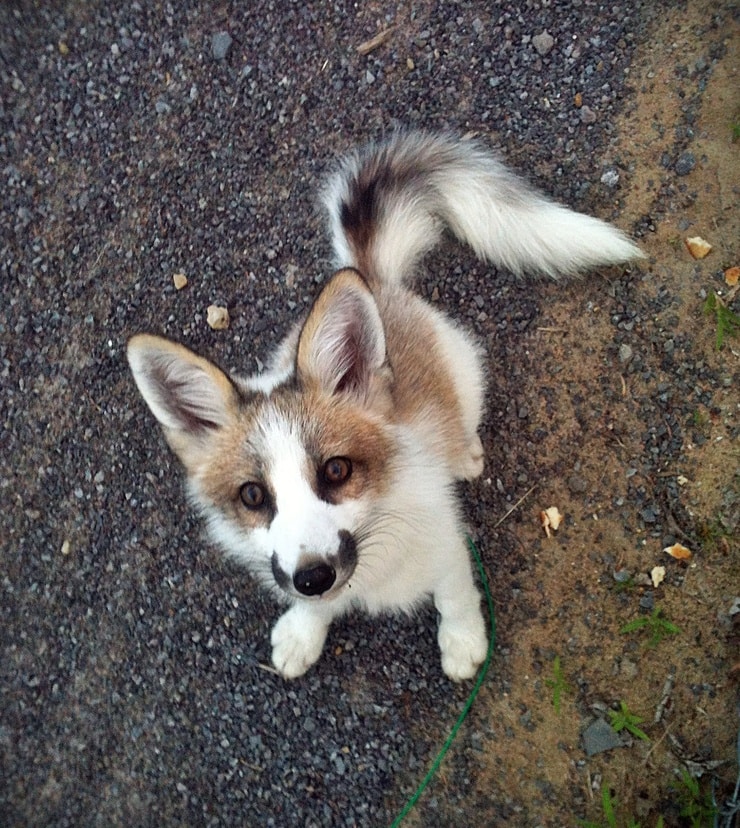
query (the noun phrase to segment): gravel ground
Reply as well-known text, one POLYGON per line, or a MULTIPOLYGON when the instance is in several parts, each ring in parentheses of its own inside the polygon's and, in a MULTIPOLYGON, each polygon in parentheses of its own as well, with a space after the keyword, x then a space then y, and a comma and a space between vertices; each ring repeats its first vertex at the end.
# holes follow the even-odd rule
MULTIPOLYGON (((664 16, 680 14, 674 3, 525 2, 303 3, 69 2, 5 2, 0 9, 0 168, 3 196, 0 218, 0 488, 3 498, 0 622, 0 823, 7 826, 159 825, 374 826, 390 823, 430 764, 470 690, 449 684, 439 668, 431 609, 412 619, 347 619, 330 633, 326 655, 304 679, 288 684, 269 671, 269 630, 278 610, 247 578, 208 547, 182 496, 180 473, 137 395, 125 363, 125 341, 136 330, 161 331, 242 372, 256 369, 329 273, 327 238, 316 202, 316 183, 338 154, 399 124, 480 133, 548 192, 579 209, 614 219, 645 241, 686 196, 681 186, 703 160, 692 143, 703 90, 724 50, 721 29, 733 25, 729 4, 713 7, 705 34, 713 46, 686 70, 690 87, 644 208, 620 220, 619 206, 635 173, 627 145, 619 154, 617 123, 633 103, 631 64, 664 16), (206 327, 204 310, 213 303, 229 306, 233 325, 218 334, 206 327), (388 41, 364 56, 356 47, 392 24, 388 41), (171 282, 177 271, 190 279, 181 292, 171 282)), ((518 694, 520 675, 549 666, 547 646, 522 665, 515 637, 530 624, 545 626, 572 597, 547 590, 529 596, 530 551, 542 551, 518 521, 504 532, 494 524, 530 487, 563 477, 565 494, 587 510, 592 470, 604 457, 577 459, 619 393, 579 384, 572 343, 548 345, 547 364, 539 360, 534 330, 561 298, 586 319, 597 303, 609 309, 604 359, 639 389, 631 423, 617 423, 617 441, 639 443, 623 490, 613 498, 611 517, 654 545, 696 534, 675 475, 660 476, 667 463, 682 463, 687 444, 709 440, 694 411, 714 412, 736 439, 729 400, 738 370, 705 358, 678 324, 685 314, 669 281, 647 269, 595 282, 586 299, 574 288, 533 290, 451 245, 434 257, 419 289, 474 329, 490 351, 493 381, 483 438, 490 460, 486 479, 467 490, 468 516, 490 572, 502 633, 482 706, 509 699, 513 727, 477 711, 416 818, 423 825, 487 824, 557 825, 575 804, 541 769, 549 746, 537 742, 530 708, 518 694), (508 772, 500 751, 523 751, 528 739, 539 764, 529 772, 539 794, 508 772), (541 417, 554 419, 571 442, 571 458, 540 462, 557 428, 543 428, 541 417), (540 389, 566 366, 568 401, 540 389), (546 806, 561 807, 551 822, 546 806)), ((621 556, 598 552, 587 559, 608 581, 621 556)), ((725 517, 736 508, 736 490, 724 478, 716 483, 725 517)), ((729 762, 728 739, 706 736, 729 762)), ((579 681, 580 712, 588 711, 589 688, 579 681)), ((738 589, 727 579, 722 600, 738 589)))

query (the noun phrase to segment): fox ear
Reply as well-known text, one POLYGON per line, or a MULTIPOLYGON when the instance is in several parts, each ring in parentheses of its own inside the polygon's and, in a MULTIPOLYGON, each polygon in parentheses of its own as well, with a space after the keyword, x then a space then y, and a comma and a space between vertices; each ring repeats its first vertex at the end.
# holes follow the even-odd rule
POLYGON ((386 363, 386 347, 383 326, 375 300, 367 284, 357 271, 348 269, 337 272, 320 293, 309 314, 300 335, 297 354, 297 372, 299 381, 307 385, 313 384, 330 393, 350 393, 367 401, 372 392, 375 379, 386 363))
POLYGON ((137 386, 152 412, 163 428, 168 440, 181 459, 188 445, 227 423, 233 418, 238 402, 238 394, 230 379, 218 367, 182 346, 160 337, 138 334, 130 340, 127 350, 128 360, 137 386))

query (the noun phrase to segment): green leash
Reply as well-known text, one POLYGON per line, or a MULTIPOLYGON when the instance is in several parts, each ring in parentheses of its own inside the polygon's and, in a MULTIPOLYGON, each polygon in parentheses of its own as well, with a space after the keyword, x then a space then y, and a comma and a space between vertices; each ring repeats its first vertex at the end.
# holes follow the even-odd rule
POLYGON ((436 773, 472 706, 489 668, 495 646, 496 626, 493 602, 486 574, 478 551, 472 539, 468 537, 468 544, 475 560, 482 583, 489 613, 490 627, 490 638, 487 654, 475 684, 456 722, 426 775, 403 809, 392 823, 391 828, 397 828, 416 804, 436 773))

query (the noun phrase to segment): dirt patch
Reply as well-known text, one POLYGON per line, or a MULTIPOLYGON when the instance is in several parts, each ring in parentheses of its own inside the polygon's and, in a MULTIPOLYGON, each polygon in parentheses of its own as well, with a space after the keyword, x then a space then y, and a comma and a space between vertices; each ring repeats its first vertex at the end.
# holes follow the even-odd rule
MULTIPOLYGON (((514 581, 514 595, 497 593, 503 674, 478 708, 477 725, 487 736, 475 783, 477 801, 496 800, 481 824, 574 825, 577 817, 605 825, 601 788, 606 785, 616 806, 618 824, 681 825, 686 789, 677 780, 681 769, 704 774, 699 781, 702 797, 708 794, 711 775, 716 778, 718 801, 732 793, 737 772, 735 761, 738 636, 728 615, 740 581, 737 553, 738 483, 738 342, 716 349, 714 320, 701 312, 706 295, 724 292, 722 269, 738 263, 738 149, 731 126, 738 123, 737 29, 718 28, 702 3, 690 3, 680 21, 663 22, 630 70, 635 96, 616 131, 620 137, 606 160, 624 181, 618 190, 621 226, 638 228, 649 263, 630 274, 603 274, 587 287, 546 286, 540 327, 524 341, 531 374, 518 405, 526 408, 526 436, 534 448, 537 483, 520 507, 515 529, 526 575, 514 581), (628 738, 625 745, 587 758, 581 734, 598 717, 606 720, 621 700, 638 716, 648 739, 628 738), (627 623, 648 617, 652 607, 680 629, 651 647, 646 632, 622 633, 627 623), (565 525, 549 540, 538 526, 538 510, 553 505, 566 515, 565 525), (682 244, 686 235, 703 235, 715 248, 706 260, 694 262, 682 244), (682 565, 662 551, 676 540, 693 550, 691 561, 682 565), (561 665, 563 687, 558 711, 554 703, 555 657, 561 665), (666 578, 657 588, 647 578, 654 566, 665 566, 666 578)), ((483 542, 494 548, 503 531, 491 524, 483 542)), ((490 553, 491 571, 507 566, 490 553)), ((459 784, 459 773, 446 780, 449 787, 459 784)))

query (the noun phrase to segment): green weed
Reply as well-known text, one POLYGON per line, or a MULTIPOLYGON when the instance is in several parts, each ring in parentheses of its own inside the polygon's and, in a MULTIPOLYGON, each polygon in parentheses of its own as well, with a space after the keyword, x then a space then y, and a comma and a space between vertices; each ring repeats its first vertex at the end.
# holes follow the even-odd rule
POLYGON ((637 738, 646 741, 650 740, 647 734, 637 726, 645 720, 643 718, 631 712, 626 704, 622 699, 619 710, 611 710, 607 712, 609 716, 612 729, 616 732, 626 730, 637 738))
POLYGON ((676 625, 666 619, 663 615, 663 611, 659 608, 655 607, 650 616, 642 616, 624 625, 621 629, 621 633, 626 634, 639 631, 644 629, 649 632, 648 647, 656 647, 662 640, 670 635, 674 635, 680 633, 680 628, 676 625))
POLYGON ((672 786, 677 795, 680 807, 680 815, 688 818, 691 828, 710 828, 714 823, 714 819, 717 813, 717 809, 713 802, 710 791, 702 792, 698 780, 691 775, 686 769, 682 769, 680 777, 672 786))
MULTIPOLYGON (((577 819, 578 828, 618 828, 621 824, 627 828, 640 828, 640 824, 635 819, 630 817, 627 821, 618 821, 616 809, 616 799, 612 797, 608 784, 604 782, 601 788, 601 803, 604 816, 604 821, 596 822, 581 819, 577 819)), ((664 828, 664 821, 662 816, 659 816, 654 828, 664 828)))

